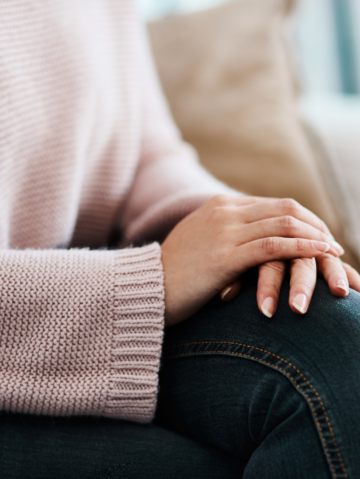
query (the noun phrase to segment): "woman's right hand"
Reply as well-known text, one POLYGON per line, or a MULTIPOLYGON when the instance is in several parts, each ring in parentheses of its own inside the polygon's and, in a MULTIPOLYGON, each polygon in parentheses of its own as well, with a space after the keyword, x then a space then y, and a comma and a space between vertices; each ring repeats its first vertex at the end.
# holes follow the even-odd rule
POLYGON ((292 199, 270 199, 220 195, 214 197, 179 223, 171 232, 162 245, 162 258, 165 276, 165 288, 166 326, 172 325, 187 319, 202 307, 223 288, 234 281, 248 269, 270 261, 317 257, 327 251, 335 256, 342 254, 342 248, 336 243, 323 222, 308 210, 292 199))

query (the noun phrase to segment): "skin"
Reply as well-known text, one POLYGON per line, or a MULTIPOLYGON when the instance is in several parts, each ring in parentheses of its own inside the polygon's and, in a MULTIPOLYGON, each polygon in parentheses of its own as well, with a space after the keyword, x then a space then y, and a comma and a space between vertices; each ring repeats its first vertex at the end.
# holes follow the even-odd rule
MULTIPOLYGON (((348 296, 350 287, 360 293, 360 276, 353 268, 330 254, 323 254, 315 259, 303 258, 295 259, 289 262, 291 276, 290 287, 289 305, 294 312, 300 314, 305 314, 308 310, 315 287, 318 274, 324 277, 332 293, 338 297, 344 297, 348 296), (295 301, 298 296, 302 294, 301 301, 295 301), (343 284, 338 287, 338 280, 342 280, 343 284)), ((259 267, 259 275, 257 296, 257 300, 259 308, 266 316, 271 317, 275 314, 277 307, 281 285, 283 281, 286 268, 286 263, 282 262, 270 262, 259 267), (272 307, 268 308, 264 311, 262 307, 267 297, 272 299, 272 307)), ((233 298, 241 288, 239 284, 230 296, 223 298, 227 301, 233 298)))
POLYGON ((203 306, 213 297, 220 292, 224 300, 231 300, 241 289, 241 275, 251 267, 259 266, 258 304, 261 311, 269 317, 275 313, 280 289, 286 269, 286 262, 290 263, 291 282, 290 305, 294 312, 303 313, 307 310, 315 285, 318 271, 324 276, 333 294, 342 297, 348 294, 349 286, 360 291, 360 277, 351 267, 342 263, 339 257, 343 252, 341 246, 337 244, 326 226, 319 218, 293 200, 221 195, 214 197, 200 208, 182 220, 171 232, 162 245, 162 257, 165 276, 165 289, 166 325, 170 326, 188 318, 203 306), (266 299, 267 310, 263 307, 266 299), (341 288, 337 284, 342 279, 341 288), (299 294, 302 301, 299 305, 299 294))

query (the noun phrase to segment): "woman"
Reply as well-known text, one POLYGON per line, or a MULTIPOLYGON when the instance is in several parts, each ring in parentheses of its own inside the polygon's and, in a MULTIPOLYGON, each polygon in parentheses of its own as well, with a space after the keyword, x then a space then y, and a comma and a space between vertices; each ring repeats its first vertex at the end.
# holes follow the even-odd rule
POLYGON ((0 458, 2 477, 53 477, 205 477, 324 478, 357 477, 359 467, 359 415, 356 408, 360 395, 360 298, 360 279, 357 273, 339 260, 342 250, 320 219, 293 201, 241 196, 203 172, 190 148, 181 142, 164 103, 133 2, 126 0, 66 0, 51 2, 17 0, 1 4, 0 56, 1 60, 0 219, 1 350, 0 390, 2 417, 0 458), (164 324, 170 327, 165 341, 156 426, 139 426, 152 420, 157 405, 158 377, 164 324), (285 260, 290 260, 290 293, 285 275, 285 260), (259 266, 259 277, 253 271, 238 281, 247 270, 259 266), (317 268, 324 278, 316 283, 317 268), (139 247, 110 249, 118 245, 139 247))

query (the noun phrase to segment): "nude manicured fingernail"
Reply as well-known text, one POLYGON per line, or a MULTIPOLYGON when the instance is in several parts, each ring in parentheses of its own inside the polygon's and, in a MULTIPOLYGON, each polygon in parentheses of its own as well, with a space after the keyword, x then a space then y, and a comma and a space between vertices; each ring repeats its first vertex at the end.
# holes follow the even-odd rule
POLYGON ((328 251, 330 249, 330 245, 326 243, 322 242, 314 241, 312 241, 313 246, 315 249, 324 253, 328 251))
POLYGON ((341 255, 342 255, 346 252, 345 251, 340 244, 335 241, 334 240, 333 244, 336 249, 339 253, 341 255))
POLYGON ((229 287, 222 291, 221 295, 221 299, 224 300, 224 299, 228 294, 231 290, 232 288, 230 285, 229 287))
POLYGON ((337 281, 337 287, 341 289, 342 289, 348 293, 348 286, 345 280, 341 279, 337 281))
POLYGON ((272 318, 273 315, 275 311, 275 302, 273 298, 269 297, 267 298, 266 298, 262 304, 261 309, 264 315, 268 317, 268 318, 272 318))
POLYGON ((292 304, 300 313, 305 314, 307 310, 307 298, 305 294, 298 294, 294 299, 292 303, 292 304))

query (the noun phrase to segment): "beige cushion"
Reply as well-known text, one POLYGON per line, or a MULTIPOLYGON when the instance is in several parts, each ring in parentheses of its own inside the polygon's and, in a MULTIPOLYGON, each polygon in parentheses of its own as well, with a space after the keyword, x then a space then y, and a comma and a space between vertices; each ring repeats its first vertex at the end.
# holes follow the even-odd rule
POLYGON ((359 185, 360 173, 360 139, 359 135, 360 113, 360 99, 335 96, 304 99, 302 103, 302 116, 308 127, 309 137, 322 169, 323 175, 338 213, 342 220, 344 235, 348 244, 358 260, 358 268, 360 272, 360 189, 359 185))
POLYGON ((339 221, 327 194, 313 154, 299 120, 296 105, 296 92, 283 37, 283 26, 292 2, 285 0, 237 0, 212 9, 193 14, 170 17, 149 25, 150 38, 162 83, 175 119, 181 130, 185 139, 197 149, 202 163, 216 176, 238 190, 254 195, 280 197, 293 197, 324 219, 334 232, 340 231, 339 221))

